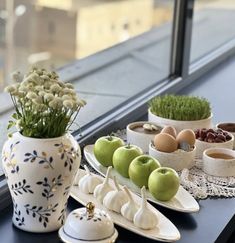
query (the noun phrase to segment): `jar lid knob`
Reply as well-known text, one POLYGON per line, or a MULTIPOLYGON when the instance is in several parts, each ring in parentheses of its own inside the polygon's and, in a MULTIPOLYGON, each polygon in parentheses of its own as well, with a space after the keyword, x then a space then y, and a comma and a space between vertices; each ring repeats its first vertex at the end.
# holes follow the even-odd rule
POLYGON ((94 216, 94 212, 95 206, 92 202, 88 202, 86 205, 86 207, 87 213, 89 217, 93 217, 94 216))

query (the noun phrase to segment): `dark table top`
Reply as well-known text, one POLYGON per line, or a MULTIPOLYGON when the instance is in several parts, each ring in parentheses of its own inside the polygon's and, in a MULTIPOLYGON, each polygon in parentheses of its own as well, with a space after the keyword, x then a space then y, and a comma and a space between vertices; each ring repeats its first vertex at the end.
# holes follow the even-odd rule
MULTIPOLYGON (((174 223, 181 233, 181 238, 177 243, 209 243, 213 242, 220 243, 226 243, 235 229, 235 217, 234 213, 235 209, 235 198, 227 199, 220 199, 208 199, 199 201, 200 207, 200 211, 197 213, 189 214, 177 212, 157 206, 158 209, 174 223)), ((3 210, 0 214, 0 243, 7 243, 55 243, 60 242, 57 232, 40 234, 24 232, 14 227, 11 222, 12 208, 10 207, 3 210)), ((119 236, 117 242, 121 243, 130 242, 141 243, 150 242, 156 242, 137 235, 122 228, 116 226, 119 232, 119 236)), ((69 211, 82 206, 72 198, 69 199, 68 209, 69 211)))

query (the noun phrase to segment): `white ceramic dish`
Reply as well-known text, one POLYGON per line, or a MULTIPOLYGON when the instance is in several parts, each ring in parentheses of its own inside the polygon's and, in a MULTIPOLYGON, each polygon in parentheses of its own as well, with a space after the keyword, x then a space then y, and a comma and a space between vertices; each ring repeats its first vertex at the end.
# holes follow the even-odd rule
MULTIPOLYGON (((159 205, 176 211, 190 213, 199 211, 199 206, 196 200, 181 186, 180 186, 178 191, 174 198, 170 200, 165 202, 156 200, 150 193, 147 189, 146 193, 147 199, 152 202, 159 205)), ((104 176, 106 176, 105 175, 107 171, 107 167, 102 166, 96 159, 94 155, 93 150, 94 145, 87 145, 84 149, 84 154, 89 164, 98 172, 104 176)), ((117 180, 121 185, 125 185, 133 192, 139 195, 140 195, 140 188, 135 185, 130 179, 122 177, 122 176, 113 169, 111 171, 111 176, 115 175, 117 179, 117 180)))
POLYGON ((190 169, 191 168, 195 165, 195 159, 196 149, 195 145, 193 150, 188 152, 183 150, 179 149, 174 152, 170 153, 163 152, 156 150, 152 142, 149 144, 149 155, 155 158, 160 162, 161 166, 165 167, 169 167, 175 169, 176 171, 180 171, 186 168, 190 169))
POLYGON ((210 148, 206 150, 205 150, 203 154, 203 171, 208 174, 210 175, 224 177, 235 176, 235 155, 235 151, 229 149, 219 148, 210 148), (234 159, 225 159, 213 158, 209 156, 209 155, 213 153, 223 153, 231 156, 234 157, 234 159))
POLYGON ((90 202, 84 208, 80 208, 76 209, 69 213, 64 225, 60 228, 59 232, 59 236, 63 242, 78 243, 90 242, 101 243, 106 243, 115 242, 118 235, 118 233, 114 226, 113 222, 109 214, 104 211, 94 206, 96 205, 90 202))
POLYGON ((176 129, 177 133, 178 133, 184 129, 190 129, 194 130, 200 128, 209 128, 213 127, 212 120, 213 114, 211 114, 211 116, 209 118, 200 120, 192 121, 185 121, 173 120, 160 117, 152 113, 150 109, 148 109, 148 120, 151 122, 158 124, 162 126, 166 125, 167 126, 172 126, 176 129))
POLYGON ((200 159, 203 157, 203 153, 206 149, 213 148, 222 148, 233 149, 234 137, 230 132, 229 134, 231 135, 232 139, 228 141, 221 143, 211 143, 203 141, 201 141, 197 139, 196 140, 195 144, 196 148, 196 157, 200 159))
POLYGON ((161 127, 154 123, 145 121, 140 121, 138 122, 134 122, 127 125, 126 129, 127 139, 127 143, 133 144, 139 147, 143 150, 144 153, 148 153, 149 147, 149 143, 153 140, 156 135, 156 134, 160 133, 163 127, 161 127), (155 126, 159 128, 159 131, 155 133, 151 134, 152 133, 141 133, 134 130, 132 129, 138 126, 142 126, 145 124, 150 124, 155 126))
MULTIPOLYGON (((155 208, 150 204, 148 202, 148 206, 157 216, 159 221, 157 227, 151 230, 143 230, 137 227, 131 222, 126 219, 120 214, 108 210, 91 194, 86 194, 81 191, 78 186, 73 186, 71 190, 70 195, 76 200, 85 206, 88 202, 92 201, 99 209, 107 211, 114 223, 124 228, 142 236, 146 237, 150 239, 166 242, 171 242, 176 241, 180 239, 180 234, 178 230, 170 220, 168 219, 155 208)), ((136 203, 140 205, 142 200, 142 198, 131 192, 132 196, 136 203)), ((78 173, 79 179, 87 173, 85 171, 80 169, 78 173)), ((110 178, 110 185, 114 187, 114 183, 110 178)), ((102 177, 103 181, 105 179, 102 177)))
MULTIPOLYGON (((235 125, 235 123, 233 122, 220 122, 222 123, 218 123, 216 126, 217 130, 219 128, 225 131, 230 133, 231 134, 235 137, 235 132, 231 132, 223 129, 218 126, 226 123, 228 124, 232 124, 235 125)), ((235 140, 234 138, 233 144, 233 148, 235 151, 235 140)))

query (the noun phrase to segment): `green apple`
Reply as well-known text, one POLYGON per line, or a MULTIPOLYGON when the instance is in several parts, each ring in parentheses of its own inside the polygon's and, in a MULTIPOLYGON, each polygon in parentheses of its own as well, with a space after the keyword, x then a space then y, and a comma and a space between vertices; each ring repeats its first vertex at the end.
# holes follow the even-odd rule
POLYGON ((131 162, 131 163, 129 167, 129 176, 130 178, 133 182, 135 184, 141 188, 144 186, 147 188, 148 186, 148 180, 150 173, 161 166, 159 162, 154 158, 150 156, 146 155, 142 155, 137 157, 131 162))
POLYGON ((158 200, 165 201, 167 201, 174 197, 178 190, 180 184, 179 179, 179 177, 177 173, 174 169, 166 167, 162 167, 155 170, 150 174, 148 182, 148 185, 150 193, 158 200))
POLYGON ((143 154, 142 150, 138 147, 134 145, 127 145, 120 147, 116 150, 115 151, 113 155, 113 165, 117 172, 121 174, 124 177, 129 178, 129 174, 128 172, 129 166, 133 159, 143 154))
POLYGON ((94 149, 94 154, 99 163, 106 167, 114 165, 113 164, 112 159, 114 151, 120 147, 124 145, 124 141, 121 139, 117 137, 113 136, 103 136, 105 137, 101 137, 95 142, 94 149))

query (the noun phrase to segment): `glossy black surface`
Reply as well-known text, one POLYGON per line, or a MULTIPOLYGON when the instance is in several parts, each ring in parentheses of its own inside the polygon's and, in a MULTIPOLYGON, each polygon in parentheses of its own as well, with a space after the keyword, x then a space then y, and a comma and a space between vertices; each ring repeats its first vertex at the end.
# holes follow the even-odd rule
MULTIPOLYGON (((232 212, 234 212, 235 204, 235 199, 209 199, 200 201, 200 205, 201 209, 199 213, 189 214, 180 213, 165 209, 161 207, 156 207, 177 226, 181 234, 181 239, 177 242, 182 243, 192 243, 196 242, 207 243, 214 242, 223 243, 227 242, 232 230, 234 230, 235 218, 230 223, 227 227, 228 232, 222 232, 226 224, 230 221, 232 212), (220 239, 217 240, 217 236, 221 233, 220 239)), ((11 220, 11 208, 9 208, 0 213, 0 242, 5 243, 50 243, 60 242, 57 232, 42 234, 28 233, 20 230, 13 226, 11 220)), ((155 242, 142 237, 128 231, 122 228, 117 227, 119 233, 118 242, 122 243, 127 242, 138 242, 142 243, 149 242, 155 242)), ((82 206, 71 198, 69 201, 69 211, 82 206)))

